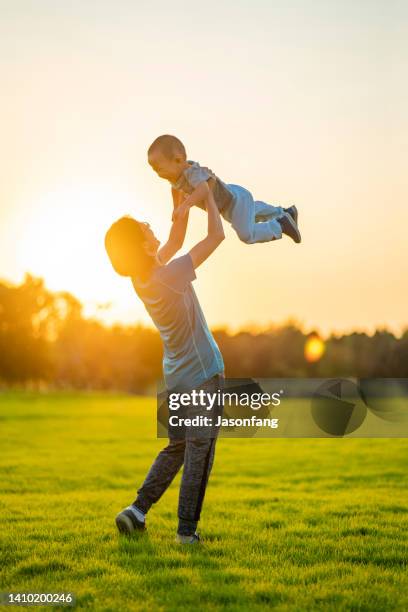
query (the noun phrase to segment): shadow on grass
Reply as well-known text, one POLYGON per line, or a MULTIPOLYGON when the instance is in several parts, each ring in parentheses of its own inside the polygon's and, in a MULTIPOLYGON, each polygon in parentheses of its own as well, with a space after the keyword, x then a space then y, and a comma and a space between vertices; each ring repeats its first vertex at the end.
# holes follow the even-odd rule
POLYGON ((188 607, 192 609, 206 605, 213 607, 238 606, 249 610, 253 604, 282 602, 284 596, 276 592, 272 586, 249 592, 241 586, 242 581, 241 568, 231 568, 224 554, 226 545, 216 537, 208 538, 196 545, 183 545, 171 540, 157 539, 157 533, 151 539, 147 532, 130 536, 118 535, 117 554, 117 563, 124 571, 137 574, 139 593, 143 593, 158 606, 170 604, 174 607, 188 607))
POLYGON ((129 563, 142 561, 146 570, 154 570, 163 567, 169 567, 173 568, 190 566, 187 559, 190 557, 197 559, 201 567, 205 567, 209 569, 218 569, 220 565, 215 558, 214 551, 210 551, 206 545, 213 541, 215 538, 208 537, 202 542, 193 545, 181 544, 177 542, 175 538, 164 542, 155 538, 150 537, 148 530, 130 535, 118 534, 118 545, 117 549, 119 564, 123 567, 129 568, 129 563))

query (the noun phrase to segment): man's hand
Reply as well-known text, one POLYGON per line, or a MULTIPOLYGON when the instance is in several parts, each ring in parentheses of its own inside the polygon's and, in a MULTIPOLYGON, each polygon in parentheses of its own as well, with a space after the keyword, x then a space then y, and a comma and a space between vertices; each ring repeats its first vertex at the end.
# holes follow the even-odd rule
POLYGON ((178 205, 173 211, 172 217, 172 221, 175 222, 185 217, 190 209, 192 205, 188 202, 188 198, 186 198, 186 199, 183 203, 178 205))
POLYGON ((173 214, 173 221, 185 215, 188 210, 194 205, 199 203, 207 198, 210 191, 210 187, 207 181, 202 181, 194 190, 191 194, 187 196, 181 204, 174 209, 173 214))

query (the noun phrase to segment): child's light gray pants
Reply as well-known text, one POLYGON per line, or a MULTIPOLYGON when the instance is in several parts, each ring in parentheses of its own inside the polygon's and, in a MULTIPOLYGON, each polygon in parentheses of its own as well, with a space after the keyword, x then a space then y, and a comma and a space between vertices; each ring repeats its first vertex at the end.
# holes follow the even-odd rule
POLYGON ((227 188, 234 196, 231 204, 221 212, 222 216, 229 221, 239 237, 242 241, 248 244, 272 241, 282 237, 282 231, 281 226, 277 220, 285 214, 283 208, 279 206, 274 206, 261 201, 254 201, 252 194, 242 186, 233 184, 227 184, 227 188))

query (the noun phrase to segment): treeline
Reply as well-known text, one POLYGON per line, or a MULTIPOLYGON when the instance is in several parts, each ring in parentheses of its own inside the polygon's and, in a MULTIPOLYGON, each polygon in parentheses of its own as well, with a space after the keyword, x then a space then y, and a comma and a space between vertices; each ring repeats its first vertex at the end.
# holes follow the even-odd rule
MULTIPOLYGON (((53 293, 46 289, 42 280, 26 274, 25 282, 16 287, 0 281, 0 386, 44 386, 62 389, 119 390, 142 393, 151 392, 161 375, 162 345, 158 333, 153 329, 139 325, 107 327, 95 320, 84 318, 80 301, 67 292, 53 293)), ((214 335, 224 357, 227 377, 297 377, 302 376, 325 377, 351 376, 378 377, 408 377, 408 328, 399 339, 387 330, 380 330, 370 337, 364 333, 354 333, 338 337, 332 336, 326 340, 324 353, 319 361, 311 363, 305 357, 305 346, 309 337, 295 324, 289 324, 258 333, 242 331, 233 335, 224 330, 215 330, 214 335)))

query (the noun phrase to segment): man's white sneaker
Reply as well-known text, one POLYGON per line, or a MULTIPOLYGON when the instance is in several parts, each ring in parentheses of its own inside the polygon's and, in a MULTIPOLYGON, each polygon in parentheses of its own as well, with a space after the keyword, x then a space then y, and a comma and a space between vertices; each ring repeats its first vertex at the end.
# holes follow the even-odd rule
POLYGON ((177 534, 176 537, 176 542, 180 543, 181 544, 196 544, 200 542, 202 542, 198 533, 196 533, 192 535, 185 535, 177 534))

